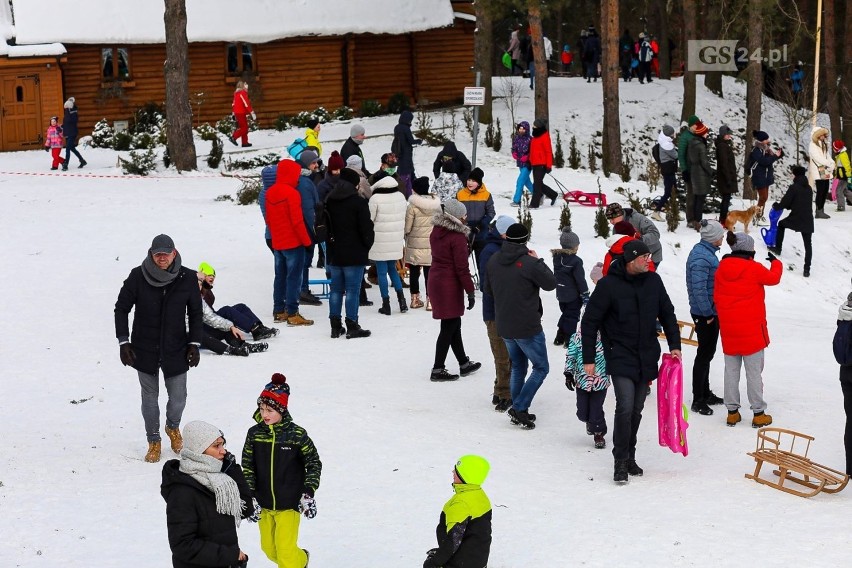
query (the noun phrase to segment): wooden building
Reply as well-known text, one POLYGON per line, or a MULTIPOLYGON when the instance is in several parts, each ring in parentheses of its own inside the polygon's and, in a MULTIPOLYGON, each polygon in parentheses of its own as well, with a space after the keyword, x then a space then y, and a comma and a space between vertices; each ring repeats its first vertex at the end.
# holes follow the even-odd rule
MULTIPOLYGON (((351 0, 345 4, 331 0, 311 1, 309 14, 298 13, 307 5, 288 6, 275 13, 264 13, 271 5, 251 0, 236 3, 223 0, 187 0, 191 101, 196 123, 214 122, 229 114, 234 87, 239 78, 249 82, 252 101, 262 126, 270 126, 280 114, 293 114, 322 106, 331 111, 343 105, 355 107, 368 98, 385 104, 394 93, 404 93, 412 100, 446 104, 462 100, 463 87, 472 84, 474 22, 467 2, 444 0, 351 0)), ((97 120, 128 120, 136 109, 148 102, 164 103, 166 88, 163 77, 165 54, 162 0, 136 0, 130 6, 108 0, 76 0, 74 14, 101 13, 101 18, 66 22, 61 0, 40 0, 38 9, 27 0, 13 0, 15 15, 14 29, 5 32, 9 44, 34 46, 57 41, 64 54, 49 58, 0 58, 0 76, 37 76, 42 85, 35 104, 27 109, 40 133, 14 134, 19 141, 2 149, 24 148, 38 143, 46 126, 45 118, 62 112, 62 101, 74 95, 79 109, 81 134, 88 132, 97 120), (63 13, 63 25, 43 26, 43 13, 63 13), (44 5, 57 3, 57 12, 44 5)), ((2 116, 2 129, 7 130, 7 115, 2 116)), ((33 88, 24 86, 25 97, 33 88)))

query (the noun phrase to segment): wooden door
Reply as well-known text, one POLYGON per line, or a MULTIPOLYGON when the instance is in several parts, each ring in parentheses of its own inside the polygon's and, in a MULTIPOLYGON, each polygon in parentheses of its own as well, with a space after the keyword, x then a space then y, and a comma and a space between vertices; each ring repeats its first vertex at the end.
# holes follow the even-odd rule
POLYGON ((0 116, 2 116, 2 132, 0 138, 3 151, 28 149, 39 146, 44 143, 43 132, 47 127, 42 125, 40 87, 39 75, 2 76, 2 91, 0 91, 0 116))

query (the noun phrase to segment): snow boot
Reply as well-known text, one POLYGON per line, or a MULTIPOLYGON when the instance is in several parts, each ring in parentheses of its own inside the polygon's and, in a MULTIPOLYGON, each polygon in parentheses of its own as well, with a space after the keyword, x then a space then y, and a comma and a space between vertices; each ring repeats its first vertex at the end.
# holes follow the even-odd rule
POLYGON ((511 407, 512 403, 512 399, 499 399, 495 406, 495 411, 502 413, 507 411, 511 407))
POLYGON ((655 211, 651 213, 650 217, 654 220, 660 222, 664 222, 665 220, 665 216, 664 218, 660 211, 655 211))
POLYGON ((627 460, 616 460, 615 459, 613 481, 619 484, 624 484, 628 483, 628 467, 627 460))
POLYGON ((594 433, 591 428, 591 426, 587 421, 586 424, 586 431, 587 435, 593 436, 594 434, 594 433))
POLYGON ((249 349, 246 344, 239 346, 230 346, 226 349, 225 353, 229 355, 236 356, 244 356, 246 357, 250 354, 249 349))
POLYGON ((606 442, 603 433, 594 433, 594 447, 597 449, 602 449, 606 448, 606 442))
POLYGON ((831 217, 823 211, 825 210, 823 209, 817 209, 816 211, 815 218, 818 219, 828 219, 831 217))
POLYGON ((643 476, 644 472, 642 468, 637 464, 635 460, 632 459, 627 461, 627 471, 630 476, 643 476))
POLYGON ((276 323, 286 323, 288 318, 288 315, 286 311, 282 311, 284 312, 273 312, 273 321, 276 323))
POLYGON ((300 294, 299 303, 307 305, 318 306, 322 306, 322 301, 316 296, 309 291, 302 291, 300 294))
POLYGON ((410 308, 417 309, 423 307, 424 305, 420 298, 420 293, 411 294, 410 308))
POLYGON ((262 342, 250 343, 246 342, 244 346, 248 349, 249 353, 260 353, 266 351, 268 348, 268 343, 262 342))
POLYGON ((331 333, 331 338, 338 338, 346 334, 346 329, 343 327, 340 315, 330 317, 331 333))
POLYGON ((155 463, 160 461, 161 453, 161 440, 150 442, 148 444, 148 450, 145 455, 144 460, 149 463, 155 463))
POLYGON ((371 332, 360 327, 357 321, 347 318, 345 319, 346 327, 346 339, 369 337, 371 334, 371 332))
POLYGON ((734 426, 742 420, 740 413, 736 410, 732 412, 729 409, 726 421, 727 426, 732 427, 734 426))
POLYGON ((433 368, 431 372, 430 379, 433 382, 439 382, 454 381, 458 379, 459 375, 449 373, 445 368, 441 367, 442 368, 433 368))
POLYGON ((810 270, 809 268, 805 268, 803 272, 803 277, 805 277, 806 278, 810 276, 810 270))
POLYGON ((521 426, 522 428, 531 430, 535 428, 535 421, 527 411, 518 411, 513 408, 507 409, 510 417, 510 422, 515 425, 521 426))
POLYGON ((759 412, 754 414, 752 425, 753 428, 761 428, 772 424, 772 417, 764 412, 759 412))
POLYGON ((288 316, 287 321, 287 326, 309 326, 314 324, 314 321, 305 318, 298 312, 295 313, 288 316))
POLYGON ((694 400, 691 406, 691 412, 696 413, 707 416, 713 415, 714 411, 703 401, 694 400))
POLYGON ((406 299, 402 290, 397 290, 397 296, 399 305, 399 309, 400 313, 404 313, 408 311, 408 307, 406 299))
POLYGON ((255 341, 259 341, 265 339, 277 336, 279 334, 279 330, 274 328, 269 328, 264 326, 258 322, 251 330, 252 337, 255 341))
POLYGON ((165 432, 169 439, 172 451, 177 454, 181 451, 183 446, 183 442, 181 434, 179 428, 169 428, 167 425, 165 428, 165 432))
POLYGON ((560 329, 558 329, 554 339, 553 344, 557 346, 561 346, 565 345, 566 341, 566 336, 564 332, 560 329))
POLYGON ((713 393, 711 391, 705 402, 706 404, 711 406, 716 405, 720 405, 724 403, 724 400, 713 393))
POLYGON ((481 368, 481 363, 472 361, 468 358, 469 359, 460 365, 460 375, 465 376, 469 375, 481 368))
POLYGON ((80 169, 86 166, 87 164, 87 162, 85 160, 81 159, 78 168, 80 168, 80 169))
POLYGON ((384 315, 391 315, 391 310, 390 305, 389 298, 382 298, 382 307, 378 309, 378 312, 384 315))
POLYGON ((367 296, 365 287, 363 285, 360 290, 359 297, 359 306, 372 306, 373 302, 369 300, 367 296))

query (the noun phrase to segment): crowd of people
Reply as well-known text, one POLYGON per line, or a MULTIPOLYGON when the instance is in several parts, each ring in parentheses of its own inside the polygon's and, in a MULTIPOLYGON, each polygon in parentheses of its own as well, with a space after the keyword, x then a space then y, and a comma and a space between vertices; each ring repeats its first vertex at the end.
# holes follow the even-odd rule
MULTIPOLYGON (((786 228, 802 233, 806 246, 805 277, 811 263, 811 182, 817 187, 817 213, 823 209, 831 176, 849 169, 842 143, 833 145, 838 160, 824 159, 810 168, 793 167, 791 188, 773 208, 792 211, 779 225, 777 241, 768 254, 769 267, 755 260, 755 241, 745 232, 726 231, 724 210, 719 221, 703 217, 708 180, 726 169, 724 154, 716 171, 707 163, 708 128, 694 116, 676 142, 672 127, 662 127, 655 156, 667 164, 665 195, 651 217, 615 202, 604 209, 613 230, 606 255, 589 271, 594 287, 589 289, 578 235, 565 228, 549 264, 528 246, 529 228, 497 212, 482 169, 473 166, 452 142, 443 146, 433 163, 434 180, 415 175, 410 111, 401 114, 391 151, 383 154, 376 172, 368 172, 361 146, 367 135, 363 124, 352 125, 349 139, 322 164, 319 125, 308 125, 304 150, 263 170, 259 202, 273 264, 273 322, 299 328, 315 324, 300 313, 300 304, 323 305, 309 289, 308 269, 318 248, 329 284, 328 311, 331 338, 367 338, 372 334, 359 325, 359 310, 372 304, 367 297, 366 267, 375 265, 383 316, 425 307, 438 322, 431 382, 455 381, 483 367, 467 354, 462 337, 462 316, 476 306, 477 283, 495 371, 491 402, 495 411, 507 413, 512 424, 533 430, 539 417, 531 411, 536 393, 550 372, 541 294, 554 292, 561 313, 552 343, 565 347, 565 386, 576 393, 577 415, 598 449, 606 448, 608 428, 603 406, 610 385, 617 399, 612 430, 613 480, 619 484, 645 472, 637 463, 637 434, 650 384, 657 376, 663 335, 672 358, 681 359, 679 322, 659 271, 664 255, 655 221, 672 192, 679 163, 690 198, 687 219, 700 235, 686 262, 686 285, 698 346, 692 373, 692 412, 710 416, 714 405, 726 406, 728 427, 741 423, 740 372, 744 367, 753 427, 772 424, 763 395, 764 352, 769 342, 763 289, 780 283, 783 267, 779 259, 786 228), (711 389, 710 368, 720 336, 724 355, 723 398, 711 389), (458 374, 446 368, 450 349, 458 365, 458 374), (405 269, 410 282, 409 299, 404 290, 405 269), (725 242, 731 253, 717 258, 725 242), (390 286, 397 297, 391 308, 390 286)), ((279 566, 306 567, 310 554, 297 545, 300 516, 314 517, 322 464, 307 432, 293 422, 288 410, 290 384, 277 373, 257 398, 256 424, 248 430, 240 466, 226 449, 224 435, 212 425, 193 421, 180 430, 188 369, 199 365, 201 347, 216 353, 245 356, 265 351, 279 329, 268 326, 243 302, 215 308, 215 268, 203 261, 195 272, 185 266, 171 237, 158 234, 141 264, 125 280, 114 309, 121 362, 137 371, 148 447, 144 461, 158 462, 162 454, 158 397, 161 370, 168 395, 165 431, 176 458, 164 464, 163 487, 174 566, 245 566, 247 557, 237 544, 236 529, 241 519, 258 520, 264 554, 279 566)), ((424 566, 446 566, 463 558, 487 559, 490 542, 490 504, 481 487, 490 466, 481 456, 463 456, 454 467, 454 496, 441 513, 437 548, 430 551, 424 566)), ((545 120, 518 123, 511 151, 520 170, 512 205, 531 188, 531 210, 553 191, 542 182, 552 165, 552 150, 545 120)), ((780 152, 768 147, 768 134, 757 132, 748 165, 764 204, 780 152)), ((852 360, 841 367, 847 415, 851 398, 848 373, 852 360)), ((816 128, 812 144, 827 157, 825 133, 816 128)), ((731 131, 723 124, 715 143, 730 148, 731 131)), ((848 329, 849 307, 841 307, 837 329, 848 329)), ((834 192, 839 204, 848 197, 848 181, 834 192)), ((847 464, 852 439, 847 426, 847 464)))

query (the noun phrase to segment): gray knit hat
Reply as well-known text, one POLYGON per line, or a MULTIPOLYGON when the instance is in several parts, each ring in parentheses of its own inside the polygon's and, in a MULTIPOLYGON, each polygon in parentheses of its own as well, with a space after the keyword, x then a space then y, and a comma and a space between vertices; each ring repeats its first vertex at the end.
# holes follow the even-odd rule
POLYGON ((705 219, 701 221, 700 235, 702 240, 711 243, 715 243, 724 237, 725 233, 725 229, 718 221, 705 219))
POLYGON ((560 236, 560 245, 562 249, 571 250, 575 249, 579 246, 580 242, 579 236, 567 229, 564 229, 560 236))
POLYGON ((675 133, 674 128, 667 124, 662 127, 662 133, 667 136, 669 137, 673 137, 675 133))
POLYGON ((741 251, 752 252, 755 250, 755 246, 754 239, 750 236, 744 232, 740 232, 735 234, 736 238, 736 242, 730 245, 732 251, 741 251))
POLYGON ((454 217, 460 219, 466 215, 467 213, 466 207, 462 203, 455 199, 450 198, 443 204, 443 208, 445 213, 454 217))
POLYGON ((307 168, 313 163, 319 161, 319 156, 315 150, 307 149, 302 151, 300 155, 298 160, 300 164, 303 168, 307 168))
POLYGON ((188 450, 197 454, 202 454, 220 437, 224 438, 224 435, 220 429, 208 423, 201 421, 191 421, 183 427, 183 449, 188 450))
POLYGON ((346 167, 347 167, 359 170, 363 169, 363 160, 357 154, 353 154, 347 158, 346 163, 346 167))
POLYGON ((354 138, 365 134, 365 129, 363 125, 359 124, 353 124, 350 129, 350 137, 354 138))
POLYGON ((501 215, 496 218, 494 225, 497 231, 501 235, 505 234, 510 226, 515 223, 515 219, 507 215, 501 215))

